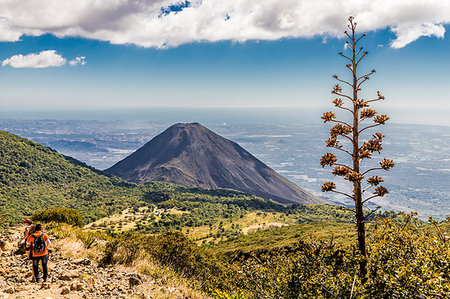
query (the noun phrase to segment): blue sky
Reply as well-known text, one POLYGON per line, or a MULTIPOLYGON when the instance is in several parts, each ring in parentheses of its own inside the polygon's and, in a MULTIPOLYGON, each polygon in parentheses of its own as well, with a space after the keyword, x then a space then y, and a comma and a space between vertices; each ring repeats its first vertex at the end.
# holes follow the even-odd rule
MULTIPOLYGON (((345 27, 336 27, 335 23, 345 24, 347 17, 337 15, 325 29, 323 33, 312 30, 290 32, 284 36, 275 30, 268 30, 272 35, 255 30, 242 37, 220 32, 221 25, 216 29, 218 37, 213 32, 201 37, 184 38, 183 31, 178 36, 169 31, 168 38, 164 40, 164 31, 151 32, 150 38, 137 37, 127 32, 109 36, 89 34, 78 31, 73 35, 68 28, 63 33, 46 28, 13 23, 7 28, 16 28, 17 34, 8 39, 9 35, 0 29, 0 60, 4 61, 0 69, 0 109, 77 109, 162 107, 331 107, 332 74, 346 76, 345 61, 336 54, 343 50, 344 40, 340 35, 345 27), (36 68, 32 67, 13 67, 12 58, 16 55, 38 54, 49 50, 48 56, 54 66, 36 68), (160 34, 163 41, 152 37, 160 34), (73 61, 78 57, 84 64, 73 61)), ((403 107, 426 110, 450 111, 450 99, 448 88, 450 81, 450 43, 443 33, 449 29, 446 20, 437 19, 427 22, 417 16, 420 31, 415 33, 417 25, 405 26, 412 21, 393 25, 380 23, 372 27, 362 21, 361 30, 365 29, 368 35, 362 44, 370 53, 363 66, 367 70, 376 69, 377 73, 369 82, 363 91, 369 97, 379 90, 386 96, 386 102, 380 104, 381 108, 398 109, 403 107)), ((202 8, 207 1, 193 1, 192 10, 202 8)), ((177 12, 169 12, 168 17, 174 18, 182 15, 187 9, 177 12)), ((0 16, 7 18, 14 13, 0 10, 0 16)), ((164 1, 166 10, 170 1, 164 1)))

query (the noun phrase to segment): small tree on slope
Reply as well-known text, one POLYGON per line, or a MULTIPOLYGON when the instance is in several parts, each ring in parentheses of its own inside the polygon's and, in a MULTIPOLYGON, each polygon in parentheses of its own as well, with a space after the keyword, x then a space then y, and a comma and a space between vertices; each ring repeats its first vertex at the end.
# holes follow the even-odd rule
POLYGON ((381 176, 369 176, 373 170, 388 170, 394 166, 394 161, 385 159, 379 163, 379 167, 364 169, 360 168, 362 160, 371 158, 374 152, 380 153, 384 136, 380 133, 376 133, 366 140, 362 140, 362 133, 371 128, 383 125, 390 118, 386 115, 380 115, 374 110, 369 108, 371 103, 385 99, 378 91, 377 97, 369 100, 362 99, 359 94, 362 85, 374 74, 375 70, 363 75, 358 75, 358 67, 368 53, 362 47, 358 47, 358 43, 366 34, 357 36, 355 32, 357 24, 353 17, 349 17, 349 32, 345 32, 348 38, 346 42, 346 49, 351 52, 348 56, 340 52, 339 54, 350 62, 346 66, 351 73, 352 78, 349 83, 336 75, 332 77, 338 81, 331 93, 337 97, 332 101, 336 107, 350 113, 352 119, 349 123, 336 119, 336 115, 332 112, 323 113, 322 119, 326 122, 336 123, 330 130, 330 138, 326 140, 327 147, 333 148, 349 156, 351 161, 346 164, 338 163, 337 158, 333 153, 328 153, 322 156, 320 160, 322 167, 327 165, 333 168, 332 173, 336 176, 340 176, 351 183, 353 187, 353 194, 338 191, 334 182, 325 182, 322 187, 322 192, 332 192, 344 195, 352 199, 355 205, 354 209, 358 236, 358 247, 362 257, 360 263, 360 277, 363 283, 367 280, 365 221, 368 215, 364 211, 364 204, 373 198, 383 196, 389 191, 379 184, 384 181, 381 176), (340 84, 347 86, 351 89, 351 93, 345 93, 340 84), (371 119, 373 123, 363 125, 371 119), (339 139, 344 140, 342 146, 339 139), (369 190, 373 191, 367 194, 369 190))

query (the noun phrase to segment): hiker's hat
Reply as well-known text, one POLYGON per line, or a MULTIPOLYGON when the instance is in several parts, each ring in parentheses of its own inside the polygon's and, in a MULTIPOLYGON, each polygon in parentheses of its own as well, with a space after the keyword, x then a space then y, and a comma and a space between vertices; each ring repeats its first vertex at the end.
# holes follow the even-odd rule
POLYGON ((31 223, 33 222, 29 219, 27 219, 23 222, 26 223, 24 224, 31 223))

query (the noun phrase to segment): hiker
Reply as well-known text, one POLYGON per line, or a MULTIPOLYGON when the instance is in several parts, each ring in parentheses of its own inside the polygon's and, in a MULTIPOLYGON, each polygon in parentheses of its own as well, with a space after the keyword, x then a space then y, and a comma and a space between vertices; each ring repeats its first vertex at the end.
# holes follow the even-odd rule
POLYGON ((48 235, 43 232, 41 224, 36 224, 35 228, 35 232, 27 238, 26 246, 27 250, 30 250, 30 254, 33 264, 33 274, 36 282, 39 283, 40 281, 39 266, 39 262, 41 262, 43 275, 43 279, 44 283, 47 279, 48 275, 47 261, 48 263, 48 246, 51 244, 48 235))
POLYGON ((35 229, 35 227, 30 219, 26 219, 24 222, 25 227, 26 226, 24 230, 24 234, 22 238, 18 243, 19 252, 20 251, 23 253, 25 253, 26 243, 27 239, 30 235, 34 233, 35 229))

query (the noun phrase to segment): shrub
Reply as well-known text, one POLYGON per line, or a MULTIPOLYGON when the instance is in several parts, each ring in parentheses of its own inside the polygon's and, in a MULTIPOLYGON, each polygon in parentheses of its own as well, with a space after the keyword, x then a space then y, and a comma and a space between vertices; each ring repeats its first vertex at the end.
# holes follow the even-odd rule
POLYGON ((31 217, 34 222, 42 222, 46 223, 51 222, 64 223, 75 226, 79 226, 79 227, 83 226, 83 219, 81 215, 78 211, 74 209, 64 208, 53 208, 55 209, 44 210, 35 212, 31 217))
POLYGON ((217 259, 190 240, 180 232, 170 232, 159 235, 146 235, 133 232, 127 232, 115 238, 111 241, 107 243, 101 264, 105 265, 110 264, 131 264, 136 261, 144 258, 148 258, 162 265, 169 267, 182 276, 195 278, 203 283, 203 288, 207 289, 220 283, 220 279, 222 271, 221 264, 217 259))

